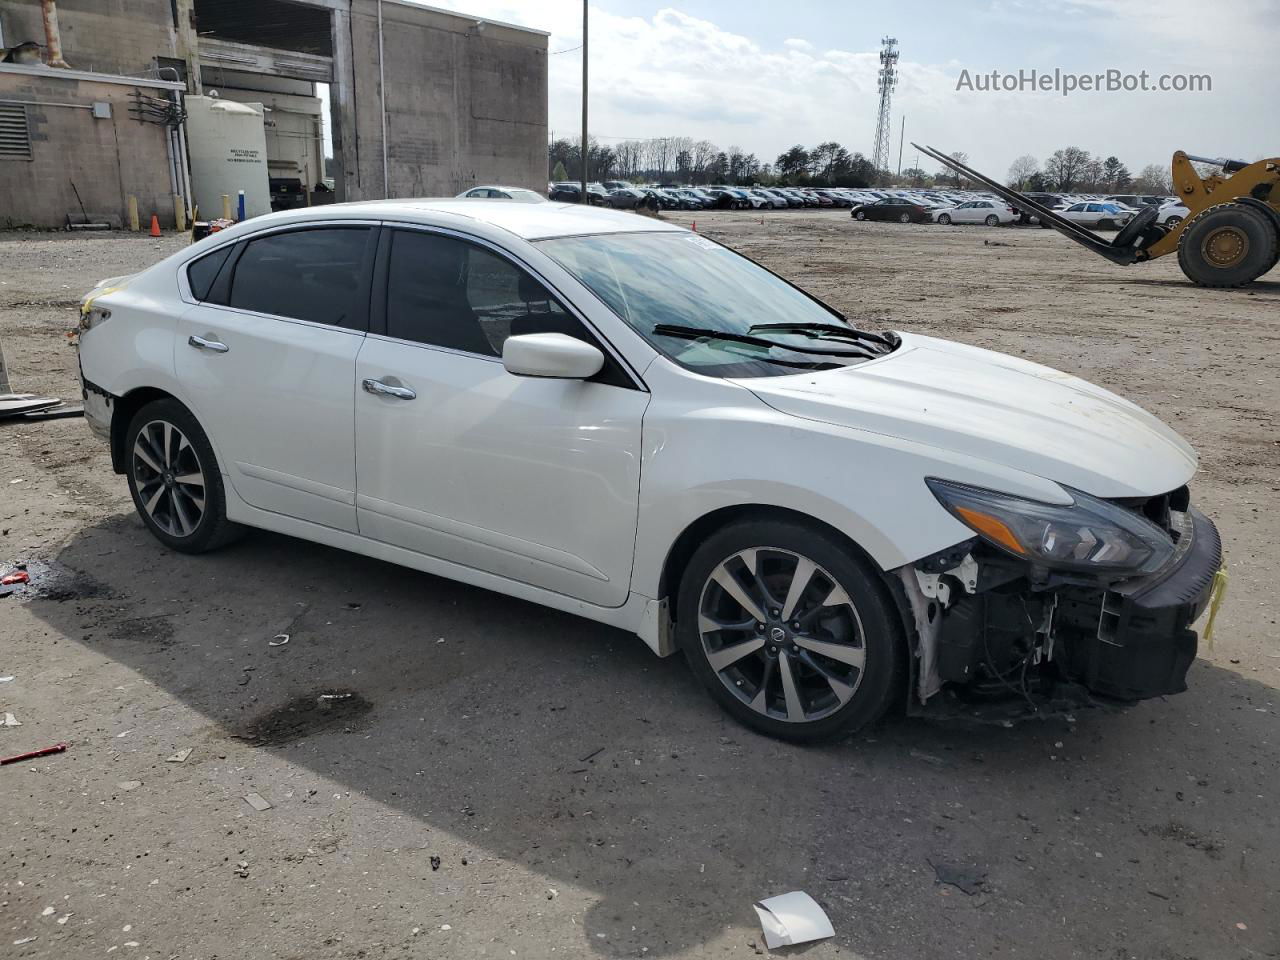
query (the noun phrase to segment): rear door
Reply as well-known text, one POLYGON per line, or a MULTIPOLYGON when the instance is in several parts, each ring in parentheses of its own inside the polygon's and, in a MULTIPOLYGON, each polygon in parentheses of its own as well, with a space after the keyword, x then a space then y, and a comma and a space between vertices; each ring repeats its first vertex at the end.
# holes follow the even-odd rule
POLYGON ((252 507, 344 530, 355 531, 354 391, 355 359, 367 330, 369 286, 378 227, 354 222, 287 228, 251 237, 236 244, 211 283, 205 285, 199 260, 188 269, 188 281, 198 305, 180 318, 174 363, 188 403, 213 440, 224 473, 236 493, 252 507))
POLYGON ((360 533, 400 547, 603 606, 620 606, 628 596, 636 529, 641 457, 641 423, 650 396, 610 349, 528 271, 499 250, 447 232, 386 227, 375 273, 373 329, 358 355, 356 409, 357 503, 360 533), (587 381, 520 377, 507 373, 499 357, 507 335, 560 332, 598 345, 608 358, 601 373, 587 381))

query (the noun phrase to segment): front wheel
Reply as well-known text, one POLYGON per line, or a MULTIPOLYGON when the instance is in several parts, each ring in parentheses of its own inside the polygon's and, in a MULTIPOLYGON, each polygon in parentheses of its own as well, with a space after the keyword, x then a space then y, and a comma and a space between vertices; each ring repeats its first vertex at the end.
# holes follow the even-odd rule
POLYGON ((237 538, 244 529, 226 518, 222 480, 210 442, 194 416, 176 399, 163 399, 148 404, 136 413, 126 431, 127 479, 130 492, 142 521, 156 538, 172 549, 187 553, 199 553, 214 549, 237 538))
POLYGON ((937 223, 941 225, 949 225, 952 223, 952 219, 950 215, 944 214, 940 214, 937 218, 937 223))
POLYGON ((865 221, 867 218, 866 212, 859 210, 854 213, 854 218, 860 221, 865 221))
POLYGON ((1000 222, 997 215, 992 214, 987 216, 984 221, 987 226, 992 227, 998 226, 1000 222))
POLYGON ((901 224, 906 224, 911 222, 911 215, 908 213, 902 213, 898 219, 901 224))
POLYGON ((768 735, 794 741, 814 741, 847 735, 879 719, 902 688, 906 658, 901 622, 877 573, 846 544, 821 530, 791 522, 767 520, 738 522, 716 533, 694 553, 681 579, 676 633, 691 668, 719 704, 740 722, 768 735))

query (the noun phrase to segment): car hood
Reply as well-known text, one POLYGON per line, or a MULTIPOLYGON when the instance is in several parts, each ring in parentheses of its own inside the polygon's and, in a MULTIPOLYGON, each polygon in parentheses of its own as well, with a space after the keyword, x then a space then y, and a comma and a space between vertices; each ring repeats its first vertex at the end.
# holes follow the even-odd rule
POLYGON ((1194 451, 1178 434, 1135 404, 1081 379, 1044 366, 999 353, 934 338, 904 334, 902 345, 893 353, 866 364, 817 373, 737 380, 769 406, 789 415, 900 438, 990 461, 1064 484, 1099 497, 1154 496, 1177 488, 1189 480, 1198 465, 1194 451))

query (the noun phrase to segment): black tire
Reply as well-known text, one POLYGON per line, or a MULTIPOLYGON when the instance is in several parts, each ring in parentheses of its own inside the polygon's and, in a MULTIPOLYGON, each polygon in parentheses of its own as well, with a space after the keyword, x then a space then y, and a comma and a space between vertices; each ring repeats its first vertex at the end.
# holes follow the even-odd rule
POLYGON ((984 221, 987 226, 992 227, 999 226, 1000 222, 997 215, 992 214, 987 216, 984 221))
POLYGON ((937 218, 937 223, 941 225, 952 225, 952 218, 947 214, 940 214, 937 218))
POLYGON ((677 610, 677 637, 691 668, 713 697, 734 719, 764 734, 798 743, 844 737, 878 720, 905 689, 906 643, 897 607, 881 577, 853 548, 820 528, 786 520, 747 520, 734 523, 711 536, 694 552, 682 576, 677 610), (747 615, 746 626, 711 631, 704 641, 702 614, 714 615, 738 602, 712 578, 725 565, 741 564, 740 552, 759 549, 755 590, 763 589, 765 625, 751 624, 751 612, 740 604, 736 610, 747 615), (801 595, 789 612, 773 591, 786 592, 788 563, 794 575, 800 570, 798 557, 816 565, 805 581, 811 590, 801 595), (708 658, 723 651, 740 632, 759 648, 716 670, 708 658), (824 641, 841 656, 830 659, 802 644, 824 641), (832 586, 841 588, 850 602, 827 604, 832 586), (862 652, 861 669, 842 658, 860 648, 862 652), (787 696, 784 678, 792 678, 792 689, 799 691, 794 701, 787 696), (794 703, 800 704, 799 715, 813 719, 786 719, 794 703), (827 682, 828 670, 844 681, 840 686, 827 682), (789 625, 778 618, 787 612, 796 619, 789 625), (787 636, 770 641, 780 627, 787 636), (840 702, 841 690, 848 691, 846 701, 840 702), (804 628, 790 632, 800 622, 804 628))
POLYGON ((1177 215, 1171 215, 1164 221, 1164 225, 1171 231, 1176 228, 1182 222, 1183 218, 1177 215))
POLYGON ((912 218, 910 213, 903 212, 898 218, 899 222, 905 224, 910 223, 912 218))
POLYGON ((1116 229, 1116 225, 1114 221, 1108 218, 1099 220, 1097 228, 1103 230, 1112 230, 1116 229))
POLYGON ((1198 285, 1210 287, 1237 287, 1251 282, 1270 270, 1276 264, 1280 240, 1274 222, 1265 214, 1244 205, 1228 203, 1210 207, 1192 219, 1186 226, 1178 241, 1178 261, 1185 275, 1198 285), (1219 246, 1225 233, 1230 245, 1219 246), (1237 257, 1228 257, 1234 248, 1240 251, 1237 257), (1222 251, 1215 261, 1215 248, 1222 251))
POLYGON ((854 218, 860 221, 865 221, 867 218, 865 211, 859 210, 853 214, 854 218))
POLYGON ((176 551, 195 554, 219 548, 243 535, 244 528, 228 520, 222 479, 213 450, 203 429, 188 409, 174 398, 152 401, 137 411, 126 430, 124 452, 128 486, 139 515, 152 534, 164 545, 176 551), (153 470, 145 456, 139 453, 139 435, 147 431, 141 446, 147 458, 158 453, 153 438, 174 437, 164 426, 176 429, 177 438, 185 438, 186 444, 162 439, 163 453, 149 461, 164 469, 153 470), (180 477, 198 475, 200 483, 182 482, 180 477), (196 498, 193 490, 203 490, 203 498, 196 498), (198 520, 192 520, 198 509, 198 520))

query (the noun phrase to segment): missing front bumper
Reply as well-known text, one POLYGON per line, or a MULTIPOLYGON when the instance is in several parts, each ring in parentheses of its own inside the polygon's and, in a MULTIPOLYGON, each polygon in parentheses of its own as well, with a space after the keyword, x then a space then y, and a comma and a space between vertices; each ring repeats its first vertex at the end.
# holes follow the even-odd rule
POLYGON ((1175 563, 1155 576, 1102 587, 1070 585, 1036 589, 1025 576, 1013 576, 982 590, 981 579, 956 567, 950 576, 903 571, 916 637, 916 681, 911 713, 922 714, 971 715, 974 719, 999 721, 1069 712, 1084 706, 1119 705, 1186 690, 1186 675, 1197 653, 1198 637, 1192 626, 1210 603, 1215 577, 1222 565, 1221 540, 1212 522, 1194 508, 1188 509, 1175 563))

